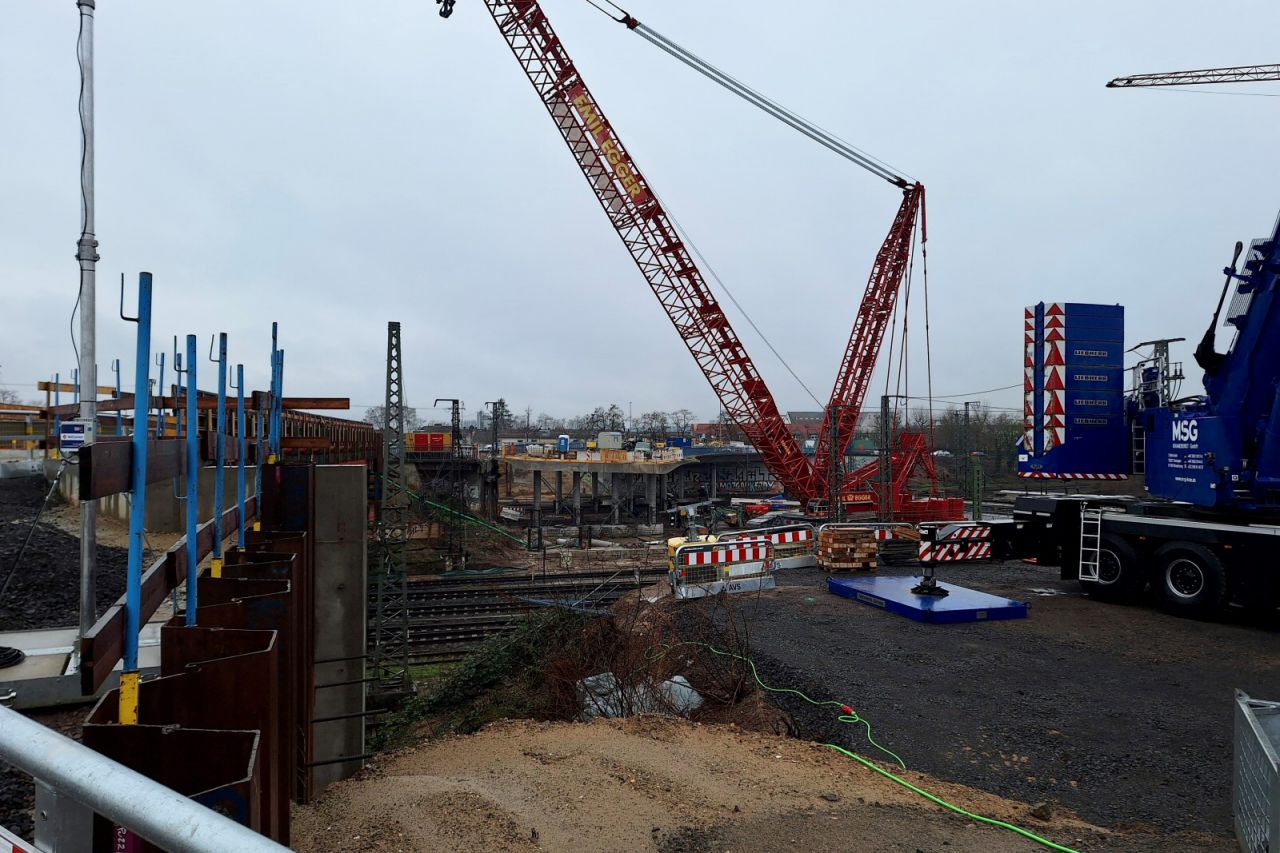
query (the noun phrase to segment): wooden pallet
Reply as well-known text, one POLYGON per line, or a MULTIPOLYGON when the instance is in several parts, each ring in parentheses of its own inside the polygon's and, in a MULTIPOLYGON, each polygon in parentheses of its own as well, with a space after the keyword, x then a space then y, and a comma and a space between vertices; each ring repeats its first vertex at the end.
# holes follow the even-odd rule
POLYGON ((857 571, 872 572, 876 570, 877 566, 875 562, 831 562, 827 561, 825 562, 820 562, 821 567, 832 572, 842 572, 857 571))
POLYGON ((820 531, 817 552, 817 561, 819 566, 829 571, 874 571, 878 564, 878 546, 874 531, 868 528, 839 528, 820 531))

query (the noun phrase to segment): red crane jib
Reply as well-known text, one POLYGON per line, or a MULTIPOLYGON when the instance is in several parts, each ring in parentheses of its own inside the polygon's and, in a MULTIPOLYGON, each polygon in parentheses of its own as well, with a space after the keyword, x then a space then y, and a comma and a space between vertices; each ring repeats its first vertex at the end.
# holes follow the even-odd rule
MULTIPOLYGON (((822 494, 826 484, 825 465, 812 466, 792 435, 763 379, 665 211, 601 110, 536 0, 484 0, 500 31, 543 102, 613 226, 726 411, 760 453, 767 467, 790 494, 805 502, 822 494)), ((923 186, 909 186, 889 237, 880 251, 836 383, 831 403, 843 406, 860 406, 911 251, 914 222, 923 202, 923 186)), ((838 440, 843 450, 857 421, 856 412, 846 417, 842 409, 838 440)))
POLYGON ((836 448, 838 455, 843 455, 856 427, 884 337, 892 316, 901 285, 908 271, 913 245, 915 221, 924 211, 924 187, 918 183, 907 188, 890 230, 877 255, 833 388, 829 405, 817 439, 809 491, 815 496, 824 495, 828 487, 828 459, 831 452, 831 419, 833 411, 838 413, 836 448))

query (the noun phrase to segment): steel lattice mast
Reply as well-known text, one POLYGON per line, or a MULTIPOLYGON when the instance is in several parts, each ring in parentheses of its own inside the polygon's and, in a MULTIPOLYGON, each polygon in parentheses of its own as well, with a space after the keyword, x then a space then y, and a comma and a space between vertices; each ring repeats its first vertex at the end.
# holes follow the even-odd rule
POLYGON ((1133 75, 1113 79, 1105 85, 1110 88, 1172 86, 1224 83, 1280 81, 1280 64, 1270 64, 1171 72, 1133 75))
POLYGON ((407 519, 409 504, 405 478, 405 449, 400 322, 388 322, 387 368, 383 436, 383 470, 380 520, 378 524, 375 569, 370 578, 374 587, 374 621, 370 631, 371 641, 370 669, 375 687, 384 691, 397 691, 409 688, 408 657, 408 617, 406 575, 407 519))
POLYGON ((787 427, 765 383, 674 226, 599 107, 536 0, 485 0, 485 4, 569 147, 623 243, 730 416, 735 420, 783 486, 794 494, 808 496, 812 468, 787 427))
MULTIPOLYGON (((888 234, 877 255, 837 376, 816 445, 815 460, 825 460, 831 452, 831 422, 834 415, 837 420, 835 451, 842 458, 856 428, 884 337, 903 281, 909 269, 917 216, 923 223, 925 193, 923 185, 916 183, 905 190, 903 200, 888 234)), ((812 471, 811 494, 820 495, 829 491, 828 468, 815 462, 812 471)), ((922 242, 926 237, 926 229, 921 225, 922 242)))

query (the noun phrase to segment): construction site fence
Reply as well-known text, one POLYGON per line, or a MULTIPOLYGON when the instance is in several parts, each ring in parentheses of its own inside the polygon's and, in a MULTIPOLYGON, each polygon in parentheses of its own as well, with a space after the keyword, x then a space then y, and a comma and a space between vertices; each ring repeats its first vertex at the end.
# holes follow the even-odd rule
POLYGON ((719 542, 737 542, 745 539, 764 538, 771 543, 774 561, 774 569, 816 565, 816 554, 817 536, 813 525, 808 522, 730 532, 719 536, 719 542))
POLYGON ((1235 696, 1234 763, 1232 802, 1236 834, 1241 850, 1247 853, 1260 853, 1280 851, 1280 702, 1256 700, 1237 689, 1235 696))
POLYGON ((769 576, 774 571, 774 554, 772 544, 767 537, 756 537, 723 542, 690 544, 678 546, 672 558, 672 583, 675 588, 718 583, 730 583, 769 576))

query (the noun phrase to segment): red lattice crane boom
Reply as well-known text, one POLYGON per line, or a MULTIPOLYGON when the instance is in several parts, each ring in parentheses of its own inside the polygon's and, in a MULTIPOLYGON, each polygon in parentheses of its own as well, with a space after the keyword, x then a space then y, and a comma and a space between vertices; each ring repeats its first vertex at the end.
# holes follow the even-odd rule
MULTIPOLYGON (((791 495, 805 503, 821 496, 828 485, 824 451, 830 447, 829 424, 822 429, 816 466, 800 450, 764 381, 661 204, 594 99, 537 0, 483 0, 487 8, 565 140, 619 236, 727 412, 761 454, 767 467, 791 495)), ((840 411, 836 443, 842 455, 851 438, 899 290, 909 266, 917 217, 923 219, 924 187, 908 181, 886 166, 749 88, 623 13, 617 20, 682 61, 809 137, 900 188, 905 195, 890 232, 878 254, 838 373, 827 413, 840 411)), ((453 0, 437 0, 445 17, 452 10, 453 0)))
MULTIPOLYGON (((877 255, 837 376, 816 445, 809 490, 812 496, 825 495, 828 489, 828 467, 821 462, 829 458, 831 450, 831 417, 837 413, 836 448, 838 456, 843 456, 856 427, 879 353, 901 286, 909 268, 917 217, 924 217, 924 187, 918 182, 905 189, 903 200, 887 237, 877 255)), ((922 241, 927 232, 922 225, 922 241)))
POLYGON ((602 112, 536 0, 484 0, 486 6, 565 140, 622 241, 727 412, 762 455, 767 466, 789 492, 804 494, 809 486, 810 464, 788 429, 769 390, 665 211, 602 112))

